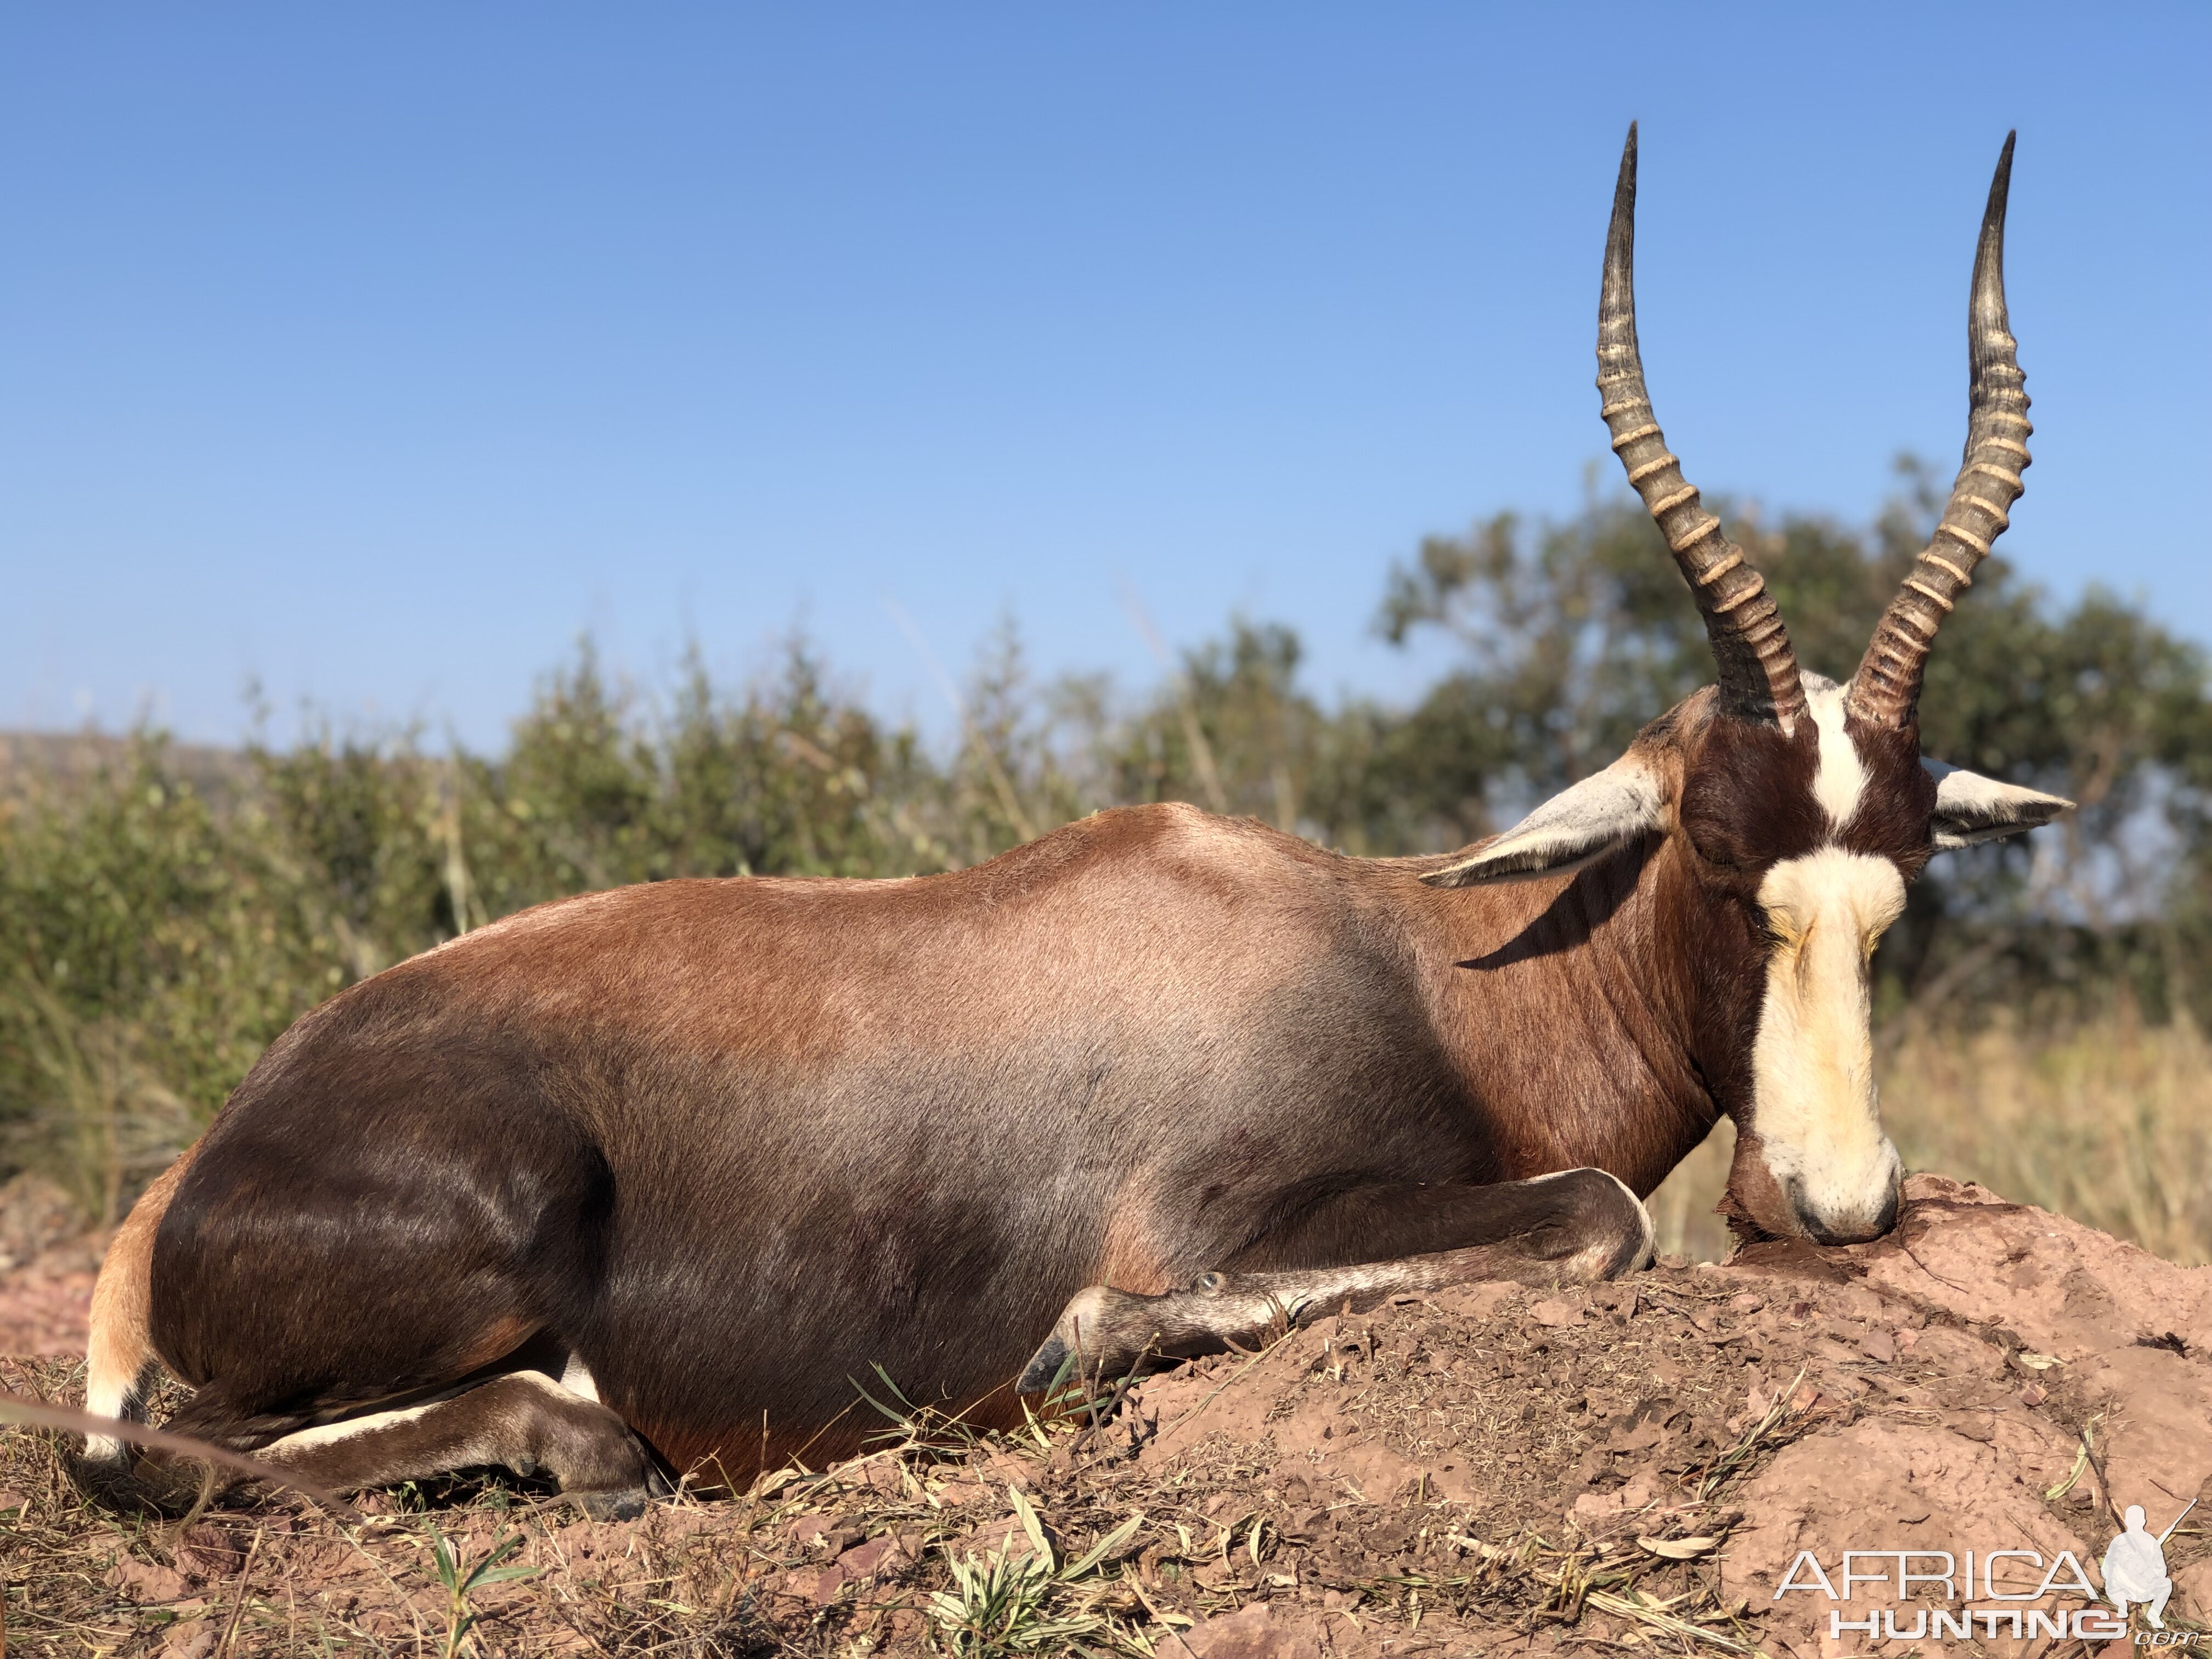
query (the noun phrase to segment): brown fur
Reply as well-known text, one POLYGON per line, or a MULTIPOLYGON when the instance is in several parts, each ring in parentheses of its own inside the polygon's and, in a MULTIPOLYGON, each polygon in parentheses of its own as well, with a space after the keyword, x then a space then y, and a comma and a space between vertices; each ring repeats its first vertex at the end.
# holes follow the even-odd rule
MULTIPOLYGON (((177 1426, 246 1448, 399 1400, 439 1402, 320 1461, 372 1476, 563 1446, 583 1464, 619 1464, 626 1425, 678 1468, 704 1463, 732 1480, 786 1452, 823 1459, 859 1443, 855 1389, 880 1366, 909 1400, 1010 1421, 1016 1372, 1050 1362, 1063 1309, 1118 1307, 1133 1344, 1156 1316, 1205 1341, 1284 1297, 1546 1261, 1609 1272, 1645 1248, 1642 1210, 1593 1168, 1646 1194, 1726 1111, 1744 1131, 1729 1195, 1747 1228, 1826 1227, 1766 1165, 1749 1109, 1771 938, 1759 884, 1777 863, 1828 848, 1891 860, 1908 881, 1929 857, 1936 787, 1921 768, 1911 696, 1846 698, 1838 799, 1865 773, 1859 807, 1838 836, 1820 800, 1820 736, 1778 612, 1667 452, 1643 384, 1632 290, 1634 129, 1617 185, 1601 309, 1601 383, 1616 448, 1693 583, 1729 693, 1699 692, 1638 736, 1620 805, 1564 805, 1565 840, 1506 850, 1510 872, 1607 848, 1574 872, 1491 885, 1468 860, 1351 860, 1257 825, 1167 805, 1103 813, 961 873, 902 882, 681 881, 591 896, 514 916, 355 986, 293 1026, 249 1073, 198 1147, 132 1215, 95 1297, 95 1386, 118 1389, 151 1351, 198 1389, 177 1426), (546 1366, 583 1363, 607 1410, 534 1382, 476 1380, 485 1365, 546 1366)), ((2003 327, 2000 246, 2008 140, 1976 264, 1975 406, 2019 392, 1982 355, 2003 327)), ((1869 671, 1924 653, 1926 618, 1868 657, 1869 671)), ((1890 1224, 1893 1206, 1836 1205, 1846 1237, 1890 1224)))
POLYGON ((181 1154, 144 1190, 110 1243, 94 1287, 88 1357, 88 1374, 115 1377, 127 1389, 125 1412, 135 1409, 138 1382, 157 1358, 151 1339, 151 1266, 157 1230, 177 1187, 198 1152, 197 1145, 181 1154))
POLYGON ((393 1421, 365 1425, 345 1435, 312 1444, 277 1443, 264 1450, 264 1460, 336 1490, 386 1485, 471 1467, 503 1466, 526 1474, 544 1472, 596 1515, 634 1514, 641 1508, 653 1483, 651 1463, 620 1418, 604 1407, 543 1386, 526 1374, 493 1378, 456 1396, 425 1406, 393 1421))
MULTIPOLYGON (((539 908, 411 960, 337 996, 271 1045, 179 1176, 150 1250, 150 1334, 161 1358, 198 1390, 179 1426, 242 1447, 454 1382, 535 1332, 584 1360, 607 1404, 678 1469, 714 1458, 736 1476, 768 1455, 835 1455, 878 1426, 854 1390, 880 1363, 909 1399, 1018 1419, 1010 1382, 1073 1292, 1097 1280, 1152 1294, 1208 1271, 1295 1272, 1469 1249, 1493 1236, 1498 1202, 1483 1186, 1590 1165, 1647 1193, 1724 1112, 1743 1109, 1767 942, 1753 896, 1763 868, 1810 845, 1811 723, 1793 739, 1716 714, 1708 692, 1653 725, 1637 746, 1675 805, 1675 822, 1569 876, 1446 890, 1420 881, 1447 860, 1353 860, 1264 828, 1171 805, 1107 811, 963 873, 911 880, 666 882, 539 908)), ((1916 805, 1871 817, 1869 834, 1902 842, 1916 805)))

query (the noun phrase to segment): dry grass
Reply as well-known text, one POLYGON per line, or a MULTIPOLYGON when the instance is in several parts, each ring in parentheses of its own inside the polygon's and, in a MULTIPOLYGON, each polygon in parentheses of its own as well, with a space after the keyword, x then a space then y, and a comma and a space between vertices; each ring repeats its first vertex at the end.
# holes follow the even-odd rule
POLYGON ((2000 1024, 1973 1036, 1942 1038, 1908 1033, 1885 1069, 1885 1114, 1908 1165, 1974 1180, 2008 1197, 2063 1213, 2185 1266, 2212 1262, 2212 1046, 2191 1022, 2147 1028, 2124 1012, 2115 1018, 2042 1039, 2000 1024))
MULTIPOLYGON (((2053 1034, 2031 1033, 2004 1019, 1974 1033, 1933 1030, 1910 1024, 1886 1036, 1879 1060, 1884 1121, 1908 1167, 1977 1182, 2007 1197, 2061 1212, 2185 1266, 2212 1262, 2212 1043, 2190 1022, 2148 1028, 2126 1011, 2053 1034)), ((1735 1137, 1725 1121, 1650 1199, 1662 1251, 1707 1261, 1724 1258, 1732 1241, 1712 1210, 1723 1188, 1735 1137)))

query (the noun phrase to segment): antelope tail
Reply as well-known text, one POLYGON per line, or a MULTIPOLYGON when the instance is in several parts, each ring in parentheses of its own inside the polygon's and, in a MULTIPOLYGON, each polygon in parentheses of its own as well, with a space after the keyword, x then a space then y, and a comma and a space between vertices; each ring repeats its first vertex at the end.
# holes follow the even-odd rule
MULTIPOLYGON (((189 1149, 152 1183, 137 1202, 107 1250, 94 1291, 88 1356, 86 1410, 94 1416, 140 1424, 145 1420, 145 1394, 158 1360, 150 1336, 150 1274, 155 1233, 192 1155, 189 1149)), ((84 1460, 88 1474, 127 1480, 131 1454, 121 1438, 94 1432, 87 1437, 84 1460)))

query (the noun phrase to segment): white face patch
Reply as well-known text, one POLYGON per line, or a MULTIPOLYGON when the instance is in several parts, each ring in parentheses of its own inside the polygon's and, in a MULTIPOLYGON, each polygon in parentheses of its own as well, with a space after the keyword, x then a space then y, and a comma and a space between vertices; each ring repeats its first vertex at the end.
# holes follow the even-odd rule
POLYGON ((1813 784, 1814 795, 1827 813, 1832 830, 1840 830, 1850 822, 1859 809, 1868 781, 1865 768, 1844 726, 1844 689, 1824 677, 1808 674, 1802 677, 1808 708, 1816 726, 1819 740, 1818 768, 1813 784))
POLYGON ((1762 881, 1758 896, 1777 940, 1770 958, 1753 1058, 1753 1121, 1768 1167, 1816 1237, 1835 1243, 1875 1237, 1883 1225, 1901 1170, 1897 1153, 1880 1126, 1870 1032, 1869 960, 1875 943, 1905 907, 1905 881, 1895 866, 1885 859, 1829 848, 1775 865, 1762 881))

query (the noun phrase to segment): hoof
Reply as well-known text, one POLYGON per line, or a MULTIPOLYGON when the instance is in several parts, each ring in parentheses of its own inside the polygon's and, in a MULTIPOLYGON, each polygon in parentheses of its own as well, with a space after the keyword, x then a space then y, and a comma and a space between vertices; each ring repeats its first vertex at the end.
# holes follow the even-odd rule
POLYGON ((79 1458, 67 1461, 64 1471, 68 1479, 88 1500, 114 1513, 171 1519, 189 1514, 205 1498, 225 1492, 237 1484, 234 1478, 216 1474, 198 1462, 122 1458, 79 1458))
POLYGON ((1017 1392, 1025 1394, 1043 1392, 1052 1387, 1070 1359, 1072 1352, 1058 1335, 1048 1339, 1027 1364, 1016 1384, 1017 1392))
POLYGON ((97 1506, 118 1514, 162 1514, 152 1494, 139 1484, 129 1457, 75 1457, 65 1460, 64 1473, 80 1493, 97 1506))
POLYGON ((614 1521, 635 1519, 644 1512, 650 1500, 651 1494, 646 1486, 618 1490, 580 1491, 563 1494, 575 1503, 592 1521, 614 1521))

